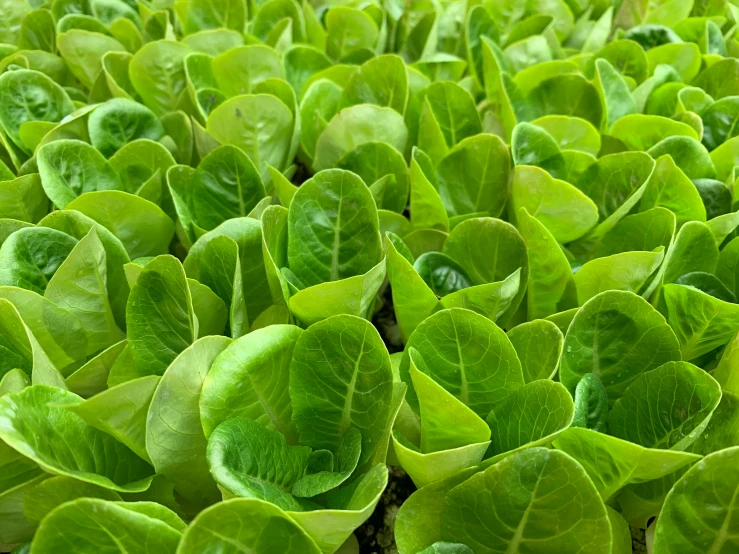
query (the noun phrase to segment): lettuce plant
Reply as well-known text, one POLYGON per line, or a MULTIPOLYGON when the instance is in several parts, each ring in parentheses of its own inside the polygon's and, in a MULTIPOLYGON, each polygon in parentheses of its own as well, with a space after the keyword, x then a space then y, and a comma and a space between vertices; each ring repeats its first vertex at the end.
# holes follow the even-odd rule
POLYGON ((739 9, 729 0, 536 0, 328 3, 312 0, 5 0, 0 3, 0 551, 36 554, 124 552, 131 554, 274 553, 350 554, 387 547, 402 554, 632 553, 631 528, 646 529, 654 554, 696 554, 735 551, 739 390, 739 9), (394 478, 416 486, 409 498, 398 498, 394 478))

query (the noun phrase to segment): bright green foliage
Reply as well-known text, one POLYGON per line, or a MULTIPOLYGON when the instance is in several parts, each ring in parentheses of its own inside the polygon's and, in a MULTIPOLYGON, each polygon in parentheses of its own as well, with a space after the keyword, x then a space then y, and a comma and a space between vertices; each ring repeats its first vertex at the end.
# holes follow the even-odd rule
POLYGON ((655 554, 713 554, 737 550, 735 450, 739 444, 739 12, 734 0, 495 0, 328 2, 311 0, 0 0, 0 550, 38 554, 121 552, 144 554, 257 553, 356 554, 390 541, 370 532, 393 520, 398 554, 622 554, 631 553, 629 527, 647 528, 655 554), (380 499, 397 472, 387 466, 400 466, 417 488, 396 515, 380 499))

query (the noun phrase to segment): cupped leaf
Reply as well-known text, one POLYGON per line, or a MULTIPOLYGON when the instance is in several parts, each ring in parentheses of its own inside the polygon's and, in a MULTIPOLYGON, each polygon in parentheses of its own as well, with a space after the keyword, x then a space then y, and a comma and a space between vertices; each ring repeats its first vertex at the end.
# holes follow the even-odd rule
POLYGON ((652 174, 655 164, 649 155, 639 152, 623 152, 602 157, 581 176, 576 186, 591 198, 598 208, 600 218, 602 222, 615 219, 614 224, 629 211, 631 207, 640 199, 643 192, 643 187, 652 174))
POLYGON ((565 337, 565 346, 560 367, 560 380, 573 393, 584 373, 595 373, 603 383, 612 402, 619 398, 627 387, 641 375, 670 361, 681 360, 680 345, 675 334, 662 315, 643 299, 630 292, 618 291, 607 291, 590 298, 575 315, 565 337))
POLYGON ((576 291, 571 267, 560 246, 544 225, 522 208, 518 215, 518 228, 525 243, 529 267, 526 291, 527 317, 532 320, 552 315, 577 305, 576 291))
POLYGON ((381 142, 389 144, 399 152, 404 152, 408 135, 408 131, 401 115, 391 108, 375 106, 370 104, 360 104, 342 110, 332 118, 317 140, 313 166, 316 171, 332 168, 346 154, 354 150, 361 145, 370 142, 381 142))
POLYGON ((290 377, 289 369, 296 343, 302 332, 300 328, 289 325, 273 325, 246 335, 230 344, 214 361, 203 381, 202 390, 199 400, 201 425, 208 437, 219 424, 233 417, 245 416, 259 423, 268 429, 276 430, 286 436, 291 444, 297 443, 297 432, 292 421, 292 406, 288 392, 290 377))
POLYGON ((205 230, 211 230, 230 218, 247 216, 260 200, 266 196, 260 173, 247 155, 235 146, 222 146, 212 151, 202 160, 195 173, 192 184, 192 206, 193 216, 198 226, 205 230))
POLYGON ((739 320, 739 307, 735 304, 722 301, 699 290, 685 285, 669 284, 664 287, 664 298, 667 306, 668 320, 673 328, 681 346, 683 360, 693 360, 725 344, 730 340, 739 320))
POLYGON ((208 439, 207 459, 209 467, 214 479, 224 488, 236 496, 265 500, 283 509, 300 511, 309 507, 291 494, 292 488, 305 473, 311 451, 310 447, 288 445, 284 435, 276 431, 271 431, 259 423, 243 416, 230 419, 217 426, 208 439))
POLYGON ((74 394, 55 387, 35 385, 16 394, 3 397, 0 401, 0 437, 13 448, 36 462, 48 471, 58 474, 65 475, 110 489, 123 492, 140 492, 148 489, 153 473, 152 468, 128 448, 109 435, 89 425, 80 417, 59 405, 76 403, 82 400, 74 394))
POLYGON ((363 275, 357 275, 336 281, 321 283, 295 292, 289 299, 289 307, 292 314, 301 325, 308 326, 334 315, 345 314, 369 319, 378 292, 385 278, 386 262, 383 258, 363 275))
POLYGON ((442 502, 441 535, 444 540, 472 544, 476 552, 487 554, 526 550, 530 547, 550 549, 556 551, 574 550, 595 554, 611 550, 611 529, 606 509, 591 480, 577 462, 562 452, 540 448, 531 448, 510 456, 452 489, 442 502), (561 523, 557 526, 550 525, 553 519, 561 523))
POLYGON ((479 134, 461 141, 440 161, 437 169, 439 181, 438 191, 450 215, 478 214, 484 212, 494 217, 500 216, 508 196, 508 176, 511 163, 507 148, 501 139, 493 135, 479 134))
POLYGON ((177 554, 195 554, 209 548, 252 550, 255 554, 267 554, 278 551, 287 554, 317 554, 321 552, 309 535, 288 515, 279 508, 271 503, 256 499, 238 498, 219 503, 201 512, 184 533, 177 554))
POLYGON ((195 341, 197 333, 196 322, 193 311, 191 294, 186 280, 185 273, 179 261, 167 254, 156 258, 147 264, 131 290, 126 315, 129 343, 136 367, 140 375, 161 375, 180 353, 195 341))
POLYGON ((687 124, 664 117, 655 115, 632 114, 622 117, 614 123, 609 131, 610 135, 619 140, 630 150, 647 151, 665 138, 676 136, 687 136, 698 139, 696 132, 687 124))
POLYGON ((159 382, 159 376, 147 376, 137 379, 131 380, 111 388, 81 402, 65 404, 65 408, 75 413, 91 425, 109 434, 128 447, 140 457, 150 463, 151 461, 145 447, 145 434, 147 413, 155 390, 159 382))
MULTIPOLYGON (((259 316, 273 304, 273 294, 271 294, 268 274, 269 266, 262 254, 263 248, 263 239, 267 240, 269 228, 267 221, 269 217, 265 217, 263 226, 255 217, 248 217, 230 219, 200 237, 190 250, 184 264, 187 275, 210 287, 221 295, 223 288, 217 281, 218 267, 205 267, 213 255, 220 257, 218 245, 209 245, 214 240, 222 236, 232 239, 238 248, 240 271, 240 278, 248 319, 243 325, 252 327, 259 316)), ((236 276, 234 275, 234 287, 236 287, 236 276)))
POLYGON ((564 338, 563 334, 555 324, 541 318, 518 325, 509 331, 507 335, 514 347, 521 364, 525 382, 529 383, 541 379, 551 379, 557 370, 563 349, 564 338))
POLYGON ((615 403, 609 414, 609 430, 612 435, 649 448, 684 450, 698 437, 705 427, 721 398, 720 385, 703 370, 687 362, 669 362, 638 377, 615 403))
POLYGON ((577 461, 586 470, 605 502, 611 499, 626 485, 648 482, 659 479, 701 459, 698 455, 686 452, 646 448, 637 444, 586 428, 572 428, 567 430, 553 442, 554 447, 566 453, 577 461))
POLYGON ((733 516, 735 511, 734 500, 736 493, 736 461, 739 451, 736 446, 711 454, 695 465, 680 478, 667 496, 655 530, 654 550, 658 554, 716 552, 731 548, 735 541, 735 536, 733 516))
POLYGON ((327 449, 335 453, 349 427, 355 427, 362 432, 362 452, 360 464, 370 459, 379 446, 391 413, 392 377, 389 355, 376 329, 367 321, 353 316, 337 315, 314 324, 298 337, 290 367, 290 379, 289 388, 293 411, 292 418, 298 430, 301 443, 316 449, 327 449))
POLYGON ((93 227, 86 236, 79 240, 67 257, 58 268, 48 283, 43 296, 77 317, 87 336, 88 353, 92 354, 104 349, 121 340, 122 334, 116 323, 108 296, 107 278, 106 253, 96 231, 93 227))
POLYGON ((421 409, 410 374, 410 349, 414 348, 419 352, 425 362, 427 373, 433 380, 470 408, 480 417, 485 417, 496 404, 524 383, 521 366, 513 347, 503 331, 490 320, 474 312, 458 308, 453 308, 435 313, 418 326, 410 337, 400 367, 400 378, 408 385, 407 400, 415 412, 421 409))
POLYGON ((584 264, 574 275, 574 279, 577 290, 579 303, 583 304, 596 295, 607 290, 619 290, 639 293, 650 278, 662 263, 665 257, 664 248, 661 247, 651 252, 630 251, 594 259, 584 264))
POLYGON ((68 375, 88 354, 88 339, 79 319, 69 311, 58 306, 50 300, 34 292, 16 287, 0 287, 0 298, 4 298, 12 302, 26 325, 54 366, 58 368, 63 375, 68 375))
POLYGON ((78 552, 85 554, 99 552, 101 548, 112 550, 122 549, 133 554, 146 554, 157 552, 164 554, 174 554, 181 537, 181 529, 176 529, 155 515, 160 510, 166 510, 169 516, 179 519, 172 513, 161 506, 153 510, 157 505, 142 506, 138 503, 129 504, 90 498, 82 498, 63 504, 54 510, 42 521, 33 542, 33 551, 42 554, 49 554, 72 547, 78 552))
POLYGON ((494 463, 511 453, 531 447, 547 445, 569 427, 573 420, 574 408, 571 396, 563 385, 546 379, 542 379, 528 383, 512 392, 504 401, 494 407, 488 415, 486 420, 491 430, 491 444, 485 456, 492 459, 483 464, 494 463))
POLYGON ((367 186, 371 186, 383 178, 391 178, 377 207, 402 213, 405 208, 408 200, 408 171, 402 154, 386 143, 369 142, 359 146, 354 150, 348 153, 337 162, 337 167, 351 171, 360 176, 367 186))
POLYGON ((301 186, 291 201, 288 219, 288 257, 290 270, 307 286, 364 274, 377 264, 380 259, 382 250, 377 211, 370 192, 360 178, 347 170, 328 170, 318 174, 301 186))
POLYGON ((583 236, 595 226, 598 221, 598 208, 590 198, 574 186, 564 181, 555 179, 544 170, 539 167, 519 165, 514 170, 512 183, 510 208, 515 215, 524 208, 544 226, 559 243, 566 244, 583 236))
POLYGON ((58 208, 63 209, 73 200, 86 192, 102 190, 118 190, 123 187, 120 178, 100 152, 85 142, 74 140, 58 140, 45 145, 38 150, 37 161, 42 184, 47 195, 58 208))
POLYGON ((29 227, 18 230, 5 240, 0 248, 0 285, 7 286, 16 286, 43 294, 50 280, 76 245, 78 241, 74 238, 58 230, 38 227, 29 227))
MULTIPOLYGON (((528 262, 524 240, 513 226, 501 220, 487 217, 474 217, 457 224, 444 243, 443 253, 455 260, 467 273, 474 285, 497 282, 501 281, 521 269, 520 279, 524 283, 528 278, 528 262)), ((518 293, 511 303, 507 311, 500 317, 504 325, 518 307, 525 291, 525 287, 520 287, 518 293)))

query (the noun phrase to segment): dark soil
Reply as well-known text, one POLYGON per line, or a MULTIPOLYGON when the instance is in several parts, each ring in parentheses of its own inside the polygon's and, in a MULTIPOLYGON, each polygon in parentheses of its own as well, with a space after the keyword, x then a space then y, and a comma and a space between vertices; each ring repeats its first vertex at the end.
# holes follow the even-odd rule
POLYGON ((361 554, 397 554, 394 536, 394 526, 397 513, 401 505, 416 489, 415 485, 402 469, 394 466, 389 466, 389 480, 388 485, 375 510, 368 520, 354 532, 358 540, 361 554))

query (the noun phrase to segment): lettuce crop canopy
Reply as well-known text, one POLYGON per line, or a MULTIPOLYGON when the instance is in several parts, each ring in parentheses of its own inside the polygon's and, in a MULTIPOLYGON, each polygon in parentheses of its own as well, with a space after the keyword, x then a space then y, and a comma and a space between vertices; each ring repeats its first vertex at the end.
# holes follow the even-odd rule
POLYGON ((739 9, 728 1, 547 0, 327 3, 314 0, 2 0, 0 15, 0 552, 191 554, 211 551, 354 554, 386 545, 402 554, 512 554, 530 552, 625 554, 632 551, 630 527, 646 530, 656 554, 690 554, 733 549, 739 413, 739 9))

